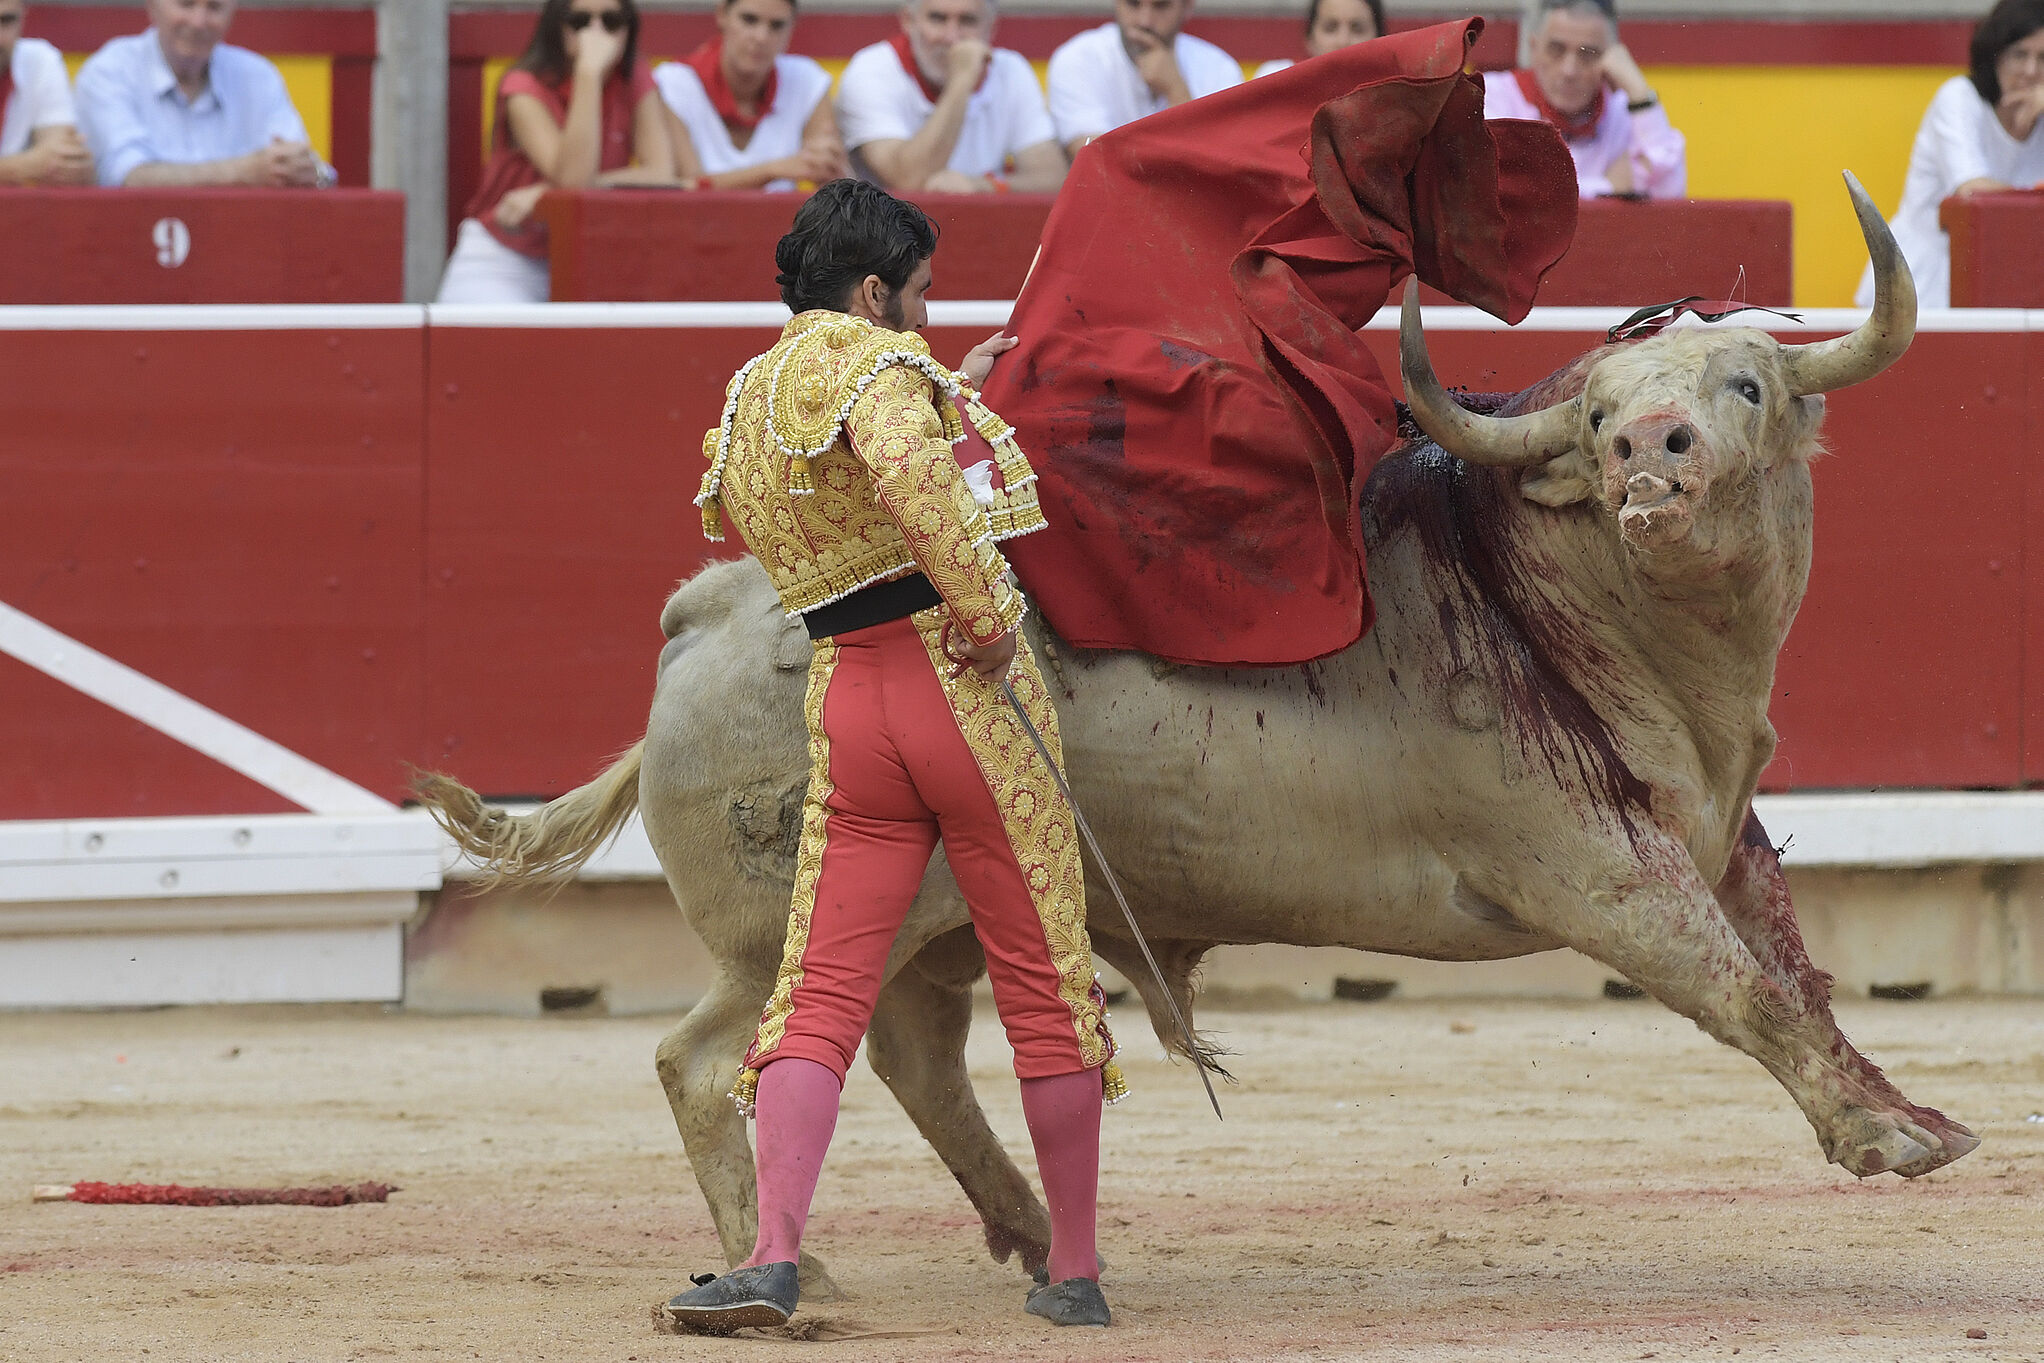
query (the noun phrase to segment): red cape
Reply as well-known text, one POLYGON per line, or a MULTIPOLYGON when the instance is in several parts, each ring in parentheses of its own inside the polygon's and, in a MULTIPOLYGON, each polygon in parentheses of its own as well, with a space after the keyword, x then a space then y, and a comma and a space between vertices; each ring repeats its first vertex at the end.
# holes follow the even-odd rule
POLYGON ((1036 469, 1049 528, 1003 547, 1057 633, 1079 646, 1140 650, 1185 663, 1272 665, 1304 661, 1346 648, 1372 623, 1354 491, 1395 438, 1394 392, 1355 333, 1406 274, 1510 322, 1526 315, 1539 280, 1572 241, 1577 203, 1573 163, 1560 137, 1539 122, 1483 122, 1481 82, 1462 67, 1483 23, 1469 19, 1361 44, 1129 124, 1083 148, 1047 222, 1040 255, 1007 328, 1022 341, 996 365, 985 398, 1018 431, 1036 469))

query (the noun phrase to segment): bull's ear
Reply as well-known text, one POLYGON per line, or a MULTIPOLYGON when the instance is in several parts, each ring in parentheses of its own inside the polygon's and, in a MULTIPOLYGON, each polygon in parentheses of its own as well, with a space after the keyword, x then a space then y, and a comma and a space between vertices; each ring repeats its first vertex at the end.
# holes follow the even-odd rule
POLYGON ((1579 448, 1522 473, 1520 484, 1521 494, 1528 499, 1552 508, 1559 508, 1592 498, 1595 490, 1595 469, 1579 448))

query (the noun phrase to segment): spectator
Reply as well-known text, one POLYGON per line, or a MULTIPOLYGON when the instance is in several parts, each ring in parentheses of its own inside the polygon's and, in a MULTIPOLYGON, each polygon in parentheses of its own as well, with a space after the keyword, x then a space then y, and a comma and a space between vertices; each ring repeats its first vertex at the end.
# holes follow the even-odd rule
POLYGON ((111 186, 247 185, 308 187, 333 183, 334 173, 314 152, 277 67, 256 53, 222 42, 236 12, 233 0, 145 0, 150 27, 142 34, 112 39, 85 63, 76 82, 80 128, 95 160, 99 184, 111 186))
POLYGON ((1179 31, 1192 9, 1192 0, 1116 0, 1114 21, 1072 37, 1055 51, 1048 66, 1049 107, 1058 135, 1070 154, 1101 134, 1148 114, 1242 83, 1241 65, 1217 46, 1179 31))
MULTIPOLYGON (((1976 29, 1970 46, 1970 74, 1946 81, 1931 101, 1914 143, 1900 207, 1891 224, 1924 307, 1944 307, 1950 304, 1950 242, 1939 221, 1940 204, 1949 196, 2043 187, 2044 178, 2044 0, 2000 0, 1976 29)), ((1872 305, 1874 288, 1870 269, 1863 277, 1855 302, 1864 307, 1872 305)))
POLYGON ((1657 96, 1619 37, 1613 0, 1536 0, 1525 67, 1514 71, 1485 73, 1486 118, 1544 120, 1563 133, 1576 164, 1580 194, 1586 198, 1614 194, 1676 199, 1686 194, 1686 150, 1683 136, 1671 126, 1657 96))
POLYGON ((905 0, 899 33, 854 55, 840 82, 839 111, 846 138, 862 174, 894 192, 980 193, 1006 189, 1053 193, 1062 182, 1068 165, 1031 65, 1018 52, 991 47, 995 15, 992 0, 905 0))
MULTIPOLYGON (((1312 0, 1305 21, 1305 47, 1307 56, 1311 57, 1382 36, 1386 31, 1382 0, 1312 0)), ((1259 77, 1291 67, 1295 62, 1290 58, 1280 58, 1264 62, 1254 74, 1259 77)))
POLYGON ((69 82, 60 53, 50 43, 20 36, 24 20, 24 0, 0 0, 0 185, 77 185, 93 183, 91 157, 78 133, 69 82))
POLYGON ((545 0, 527 49, 502 78, 497 94, 490 163, 461 223, 437 299, 444 303, 543 302, 551 294, 546 231, 532 211, 547 189, 632 184, 678 185, 667 114, 649 71, 636 60, 640 21, 634 0, 545 0))
POLYGON ((682 62, 662 63, 653 75, 669 114, 668 127, 679 174, 702 188, 788 190, 798 181, 821 183, 846 175, 843 146, 829 100, 831 75, 813 59, 786 54, 796 18, 795 0, 720 0, 716 12, 717 35, 682 62))

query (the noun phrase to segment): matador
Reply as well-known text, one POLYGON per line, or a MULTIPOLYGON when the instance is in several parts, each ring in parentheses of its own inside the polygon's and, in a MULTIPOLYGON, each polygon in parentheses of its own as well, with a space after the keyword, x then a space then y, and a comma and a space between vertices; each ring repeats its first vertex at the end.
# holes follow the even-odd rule
POLYGON ((1072 811, 1000 688, 1004 678, 1055 754, 1057 717, 1019 626, 1026 609, 996 542, 1042 527, 1032 471, 1010 428, 978 401, 975 387, 1011 340, 998 337, 975 349, 961 372, 944 369, 921 338, 937 232, 921 210, 863 182, 827 183, 801 207, 776 253, 782 297, 794 314, 777 343, 734 374, 720 424, 704 438, 710 464, 698 500, 709 539, 734 529, 768 573, 789 613, 801 615, 814 645, 805 703, 811 764, 783 962, 731 1095, 757 1123, 758 1241, 746 1263, 673 1298, 666 1309, 680 1325, 716 1332, 784 1322, 797 1307, 799 1242, 838 1112, 842 1083, 872 1015, 890 950, 939 840, 971 913, 1013 1057, 1053 1227, 1047 1279, 1028 1293, 1024 1309, 1060 1324, 1107 1325, 1111 1314, 1098 1285, 1095 1227, 1101 1107, 1124 1092, 1086 934, 1082 867, 1072 811))

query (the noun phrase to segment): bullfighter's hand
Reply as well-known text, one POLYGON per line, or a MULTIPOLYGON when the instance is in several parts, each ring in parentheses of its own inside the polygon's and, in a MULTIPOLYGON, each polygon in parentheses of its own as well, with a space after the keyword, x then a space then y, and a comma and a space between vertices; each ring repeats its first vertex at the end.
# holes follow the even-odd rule
POLYGON ((2023 88, 2005 91, 1997 107, 1997 114, 2006 130, 2018 141, 2027 140, 2044 112, 2044 82, 2023 88))
POLYGON ((1636 183, 1633 165, 1629 156, 1621 156, 1612 162, 1607 171, 1607 177, 1613 194, 1630 194, 1634 192, 1636 183))
POLYGON ((973 644, 947 623, 941 643, 945 653, 958 664, 951 675, 960 676, 968 668, 984 679, 994 683, 1004 681, 1013 662, 1017 648, 1017 634, 1012 630, 986 645, 973 644))
POLYGON ((998 332, 970 350, 959 365, 959 370, 976 389, 983 386, 998 357, 1019 343, 1019 338, 998 332))
POLYGON ((1633 56, 1623 44, 1615 43, 1604 54, 1602 64, 1604 78, 1611 85, 1625 94, 1629 103, 1634 103, 1652 97, 1653 91, 1633 56))

